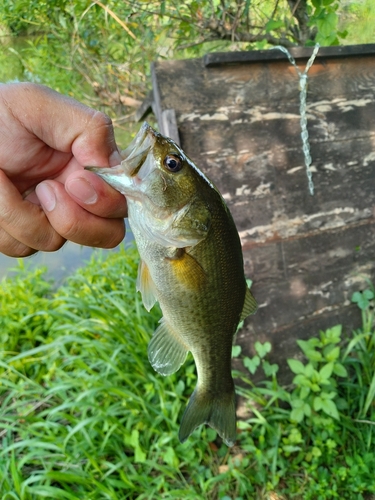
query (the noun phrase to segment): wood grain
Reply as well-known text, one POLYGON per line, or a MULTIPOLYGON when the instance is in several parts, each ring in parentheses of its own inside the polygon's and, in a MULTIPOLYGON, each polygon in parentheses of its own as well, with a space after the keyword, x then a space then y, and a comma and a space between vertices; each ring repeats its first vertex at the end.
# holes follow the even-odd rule
MULTIPOLYGON (((299 81, 295 69, 285 57, 270 57, 268 52, 218 55, 213 54, 201 59, 156 62, 153 66, 153 81, 157 115, 160 122, 164 110, 174 109, 181 146, 192 159, 213 181, 222 193, 233 215, 242 241, 246 275, 253 279, 253 291, 260 305, 259 312, 246 321, 244 330, 237 337, 246 353, 251 353, 255 339, 269 340, 275 345, 274 356, 281 362, 299 351, 294 340, 315 335, 320 330, 342 322, 347 329, 360 326, 360 312, 351 302, 352 293, 366 286, 366 279, 375 279, 375 59, 375 46, 330 48, 322 52, 309 72, 307 106, 307 112, 315 196, 309 194, 302 150, 299 108, 299 81)), ((296 54, 298 67, 303 71, 311 49, 305 49, 296 54)))

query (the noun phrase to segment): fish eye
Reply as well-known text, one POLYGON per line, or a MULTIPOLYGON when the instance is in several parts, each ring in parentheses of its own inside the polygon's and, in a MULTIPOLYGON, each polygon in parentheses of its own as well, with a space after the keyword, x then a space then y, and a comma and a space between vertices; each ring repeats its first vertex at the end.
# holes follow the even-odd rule
POLYGON ((183 165, 182 161, 180 157, 176 155, 167 155, 164 160, 164 164, 167 169, 172 172, 176 172, 180 171, 183 165))

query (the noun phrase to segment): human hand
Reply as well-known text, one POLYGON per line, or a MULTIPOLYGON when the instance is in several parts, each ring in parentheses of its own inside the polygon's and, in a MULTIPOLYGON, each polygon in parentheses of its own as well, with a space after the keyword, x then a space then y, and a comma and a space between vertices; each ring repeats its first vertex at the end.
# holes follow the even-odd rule
POLYGON ((56 251, 68 240, 82 245, 111 248, 121 242, 125 233, 124 218, 127 214, 126 199, 94 174, 83 169, 84 165, 101 166, 114 166, 122 161, 116 145, 111 120, 104 114, 89 108, 44 86, 28 83, 0 84, 0 252, 13 257, 23 257, 39 251, 56 251))

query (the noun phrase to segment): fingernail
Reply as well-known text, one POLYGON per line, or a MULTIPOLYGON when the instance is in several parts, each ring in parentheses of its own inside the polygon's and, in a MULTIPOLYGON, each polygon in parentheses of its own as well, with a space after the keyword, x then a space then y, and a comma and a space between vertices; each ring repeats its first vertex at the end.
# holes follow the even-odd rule
POLYGON ((81 201, 86 204, 93 204, 98 200, 98 196, 94 188, 86 179, 80 178, 72 179, 66 182, 65 187, 68 193, 81 201))
POLYGON ((109 157, 109 165, 111 166, 115 166, 121 163, 123 159, 120 154, 116 149, 114 152, 113 151, 109 157))
POLYGON ((46 211, 50 212, 55 208, 56 204, 56 196, 54 191, 52 187, 51 188, 48 184, 43 182, 36 186, 35 192, 41 204, 46 211))

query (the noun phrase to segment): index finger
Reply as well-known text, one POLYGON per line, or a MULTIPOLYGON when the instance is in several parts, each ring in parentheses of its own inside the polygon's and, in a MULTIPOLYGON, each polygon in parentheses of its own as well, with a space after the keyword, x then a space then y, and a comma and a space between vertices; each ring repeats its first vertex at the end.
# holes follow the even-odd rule
POLYGON ((105 114, 90 108, 67 96, 61 94, 47 87, 38 84, 28 83, 14 83, 2 86, 2 97, 9 111, 27 131, 33 134, 50 147, 61 152, 72 153, 81 165, 90 164, 97 166, 108 166, 113 165, 121 161, 116 144, 111 119, 105 114))

